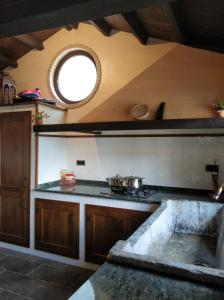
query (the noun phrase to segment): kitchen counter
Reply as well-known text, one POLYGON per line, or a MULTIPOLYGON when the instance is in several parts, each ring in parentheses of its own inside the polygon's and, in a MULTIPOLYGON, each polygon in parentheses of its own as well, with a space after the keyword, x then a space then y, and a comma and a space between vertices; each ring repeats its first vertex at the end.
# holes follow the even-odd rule
POLYGON ((75 185, 74 189, 67 189, 61 188, 58 181, 51 182, 39 185, 35 190, 35 191, 55 193, 75 195, 95 197, 98 198, 103 198, 127 201, 158 204, 165 200, 170 200, 168 199, 177 200, 184 200, 182 199, 201 201, 210 201, 204 192, 202 196, 199 195, 199 191, 195 192, 195 193, 191 190, 183 189, 177 188, 176 191, 173 187, 172 190, 167 189, 153 186, 147 186, 154 192, 151 196, 143 198, 112 193, 109 186, 105 182, 85 180, 77 180, 77 184, 75 185))
POLYGON ((112 264, 107 262, 102 266, 101 266, 95 274, 68 299, 71 300, 122 300, 166 300, 170 299, 175 300, 224 300, 224 287, 220 288, 215 286, 210 286, 192 282, 185 280, 167 276, 163 274, 139 270, 124 266, 112 264))

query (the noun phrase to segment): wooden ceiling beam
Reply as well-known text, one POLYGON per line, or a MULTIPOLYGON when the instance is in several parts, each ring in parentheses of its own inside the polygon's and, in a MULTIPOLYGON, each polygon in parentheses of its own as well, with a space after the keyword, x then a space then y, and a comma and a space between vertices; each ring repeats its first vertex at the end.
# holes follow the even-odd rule
MULTIPOLYGON (((135 10, 150 6, 152 4, 161 3, 161 0, 103 0, 81 0, 77 1, 65 0, 63 2, 58 0, 48 0, 46 5, 36 5, 36 0, 25 0, 23 1, 11 1, 7 6, 7 13, 2 14, 2 18, 0 21, 0 37, 13 36, 30 32, 47 29, 49 28, 62 27, 66 25, 88 20, 103 18, 106 16, 118 14, 122 12, 134 11, 135 10)), ((0 11, 5 11, 5 1, 0 1, 0 11)), ((171 2, 176 0, 167 0, 171 2)))
POLYGON ((64 28, 69 31, 73 30, 74 29, 78 29, 79 25, 79 23, 75 23, 77 24, 70 24, 65 26, 64 28))
POLYGON ((14 36, 15 39, 21 42, 26 45, 31 47, 40 51, 44 49, 43 43, 39 41, 31 35, 29 34, 24 34, 20 35, 14 36))
POLYGON ((127 22, 130 27, 132 32, 141 43, 145 45, 147 42, 149 36, 145 29, 144 29, 135 12, 127 12, 129 13, 125 13, 121 14, 121 16, 125 22, 127 22))
POLYGON ((18 65, 17 61, 14 60, 5 55, 0 53, 0 61, 3 65, 13 67, 13 68, 17 68, 18 66, 18 65))
POLYGON ((98 19, 88 21, 95 26, 102 34, 108 37, 111 35, 112 27, 108 24, 106 20, 102 18, 98 19))
POLYGON ((176 42, 183 43, 184 41, 183 37, 181 33, 176 19, 171 6, 169 2, 165 0, 161 3, 162 7, 163 7, 172 26, 173 31, 176 38, 176 42))

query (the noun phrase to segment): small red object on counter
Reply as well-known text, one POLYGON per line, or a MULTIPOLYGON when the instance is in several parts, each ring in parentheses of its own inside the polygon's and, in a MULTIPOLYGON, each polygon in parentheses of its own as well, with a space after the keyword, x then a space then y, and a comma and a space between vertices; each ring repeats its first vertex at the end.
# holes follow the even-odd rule
POLYGON ((75 173, 73 172, 68 172, 65 170, 61 170, 60 174, 61 176, 60 185, 63 186, 74 186, 76 184, 75 173))

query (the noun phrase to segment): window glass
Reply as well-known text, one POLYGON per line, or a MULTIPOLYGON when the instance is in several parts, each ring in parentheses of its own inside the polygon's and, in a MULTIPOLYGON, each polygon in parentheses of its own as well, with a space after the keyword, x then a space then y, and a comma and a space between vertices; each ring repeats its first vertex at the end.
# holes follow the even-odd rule
POLYGON ((59 100, 71 105, 75 106, 79 106, 84 104, 90 100, 93 96, 97 90, 99 84, 100 78, 100 65, 98 59, 95 54, 92 55, 91 53, 83 49, 72 49, 63 55, 59 56, 55 61, 52 66, 50 74, 50 85, 53 93, 59 100))

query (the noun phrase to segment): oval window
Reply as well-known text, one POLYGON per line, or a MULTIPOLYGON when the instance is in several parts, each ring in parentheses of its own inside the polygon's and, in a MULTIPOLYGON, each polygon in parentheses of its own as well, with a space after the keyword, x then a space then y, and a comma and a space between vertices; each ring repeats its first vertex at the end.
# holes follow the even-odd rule
POLYGON ((57 57, 52 66, 50 72, 50 83, 51 89, 55 97, 59 100, 64 102, 70 107, 77 107, 83 105, 89 101, 93 97, 97 90, 99 85, 101 73, 100 72, 100 64, 98 59, 96 55, 92 50, 88 49, 73 48, 67 50, 57 57))

